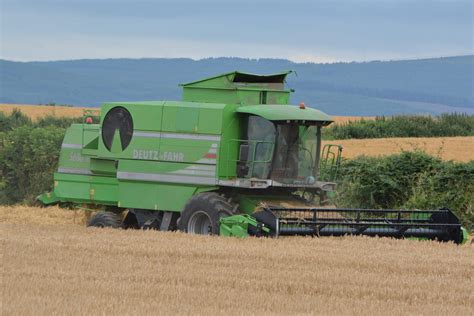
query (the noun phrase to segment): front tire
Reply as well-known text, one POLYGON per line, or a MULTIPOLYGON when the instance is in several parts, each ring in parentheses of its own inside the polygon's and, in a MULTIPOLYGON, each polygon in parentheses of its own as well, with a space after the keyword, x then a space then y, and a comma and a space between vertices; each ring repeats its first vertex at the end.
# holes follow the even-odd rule
POLYGON ((122 221, 120 217, 115 213, 108 211, 101 211, 97 213, 89 220, 89 221, 87 225, 89 227, 97 227, 102 228, 106 227, 115 228, 121 228, 122 226, 122 221))
POLYGON ((236 207, 231 204, 225 197, 213 192, 205 192, 194 196, 190 199, 184 208, 179 221, 179 228, 181 231, 193 234, 210 235, 219 235, 219 224, 220 218, 234 215, 236 207))

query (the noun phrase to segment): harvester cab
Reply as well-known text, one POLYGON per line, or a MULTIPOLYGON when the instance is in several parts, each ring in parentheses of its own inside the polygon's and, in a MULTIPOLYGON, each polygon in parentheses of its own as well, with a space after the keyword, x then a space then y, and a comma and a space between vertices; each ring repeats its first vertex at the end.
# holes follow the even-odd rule
POLYGON ((38 197, 45 204, 66 203, 103 209, 90 218, 89 225, 132 228, 179 229, 189 233, 245 236, 250 235, 329 235, 358 234, 400 237, 421 237, 460 241, 462 231, 456 216, 430 213, 420 218, 412 211, 381 213, 357 210, 339 210, 325 211, 316 208, 327 202, 327 198, 336 188, 335 180, 341 160, 342 147, 331 145, 322 148, 321 130, 333 121, 329 115, 303 104, 296 106, 289 104, 291 90, 285 89, 285 78, 291 72, 284 72, 271 75, 257 75, 236 71, 182 85, 183 101, 107 102, 102 105, 99 117, 87 112, 83 124, 73 124, 67 131, 62 145, 58 169, 54 176, 54 191, 38 197), (343 231, 336 228, 345 224, 343 231))

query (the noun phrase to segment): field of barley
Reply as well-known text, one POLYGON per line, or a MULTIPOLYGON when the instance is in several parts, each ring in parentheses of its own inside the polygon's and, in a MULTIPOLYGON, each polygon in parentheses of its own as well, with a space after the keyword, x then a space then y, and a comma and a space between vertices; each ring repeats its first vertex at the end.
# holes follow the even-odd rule
MULTIPOLYGON (((1 308, 2 315, 98 314, 364 314, 444 314, 472 315, 474 308, 474 244, 458 245, 425 241, 354 237, 334 238, 308 238, 300 237, 272 239, 208 237, 150 231, 98 229, 86 228, 87 214, 80 210, 70 210, 54 207, 0 206, 1 276, 2 283, 1 308)), ((364 154, 373 156, 386 155, 406 150, 420 149, 445 160, 468 161, 474 159, 474 152, 465 149, 474 147, 474 137, 448 137, 444 138, 398 138, 326 141, 344 146, 343 156, 349 158, 364 154)), ((35 120, 48 114, 61 117, 82 116, 83 108, 36 106, 0 105, 0 111, 9 113, 16 107, 35 120)), ((362 118, 360 117, 335 117, 336 124, 362 118)))
POLYGON ((462 162, 468 162, 474 159, 474 136, 466 136, 464 137, 435 137, 391 138, 359 139, 339 140, 323 141, 323 144, 337 144, 343 146, 343 157, 348 158, 354 158, 361 155, 374 156, 384 156, 398 153, 402 151, 407 151, 420 150, 446 161, 451 160, 462 162))
POLYGON ((2 104, 0 104, 0 112, 5 112, 3 113, 9 114, 15 109, 19 110, 28 116, 33 120, 50 115, 58 117, 82 117, 84 109, 90 109, 88 108, 77 107, 57 106, 35 105, 2 104))
POLYGON ((282 314, 444 314, 471 315, 474 308, 474 245, 469 244, 461 246, 424 241, 365 238, 329 238, 239 239, 219 237, 194 236, 178 233, 87 228, 83 226, 84 217, 83 213, 56 208, 0 207, 0 223, 2 251, 2 315, 95 314, 282 314))

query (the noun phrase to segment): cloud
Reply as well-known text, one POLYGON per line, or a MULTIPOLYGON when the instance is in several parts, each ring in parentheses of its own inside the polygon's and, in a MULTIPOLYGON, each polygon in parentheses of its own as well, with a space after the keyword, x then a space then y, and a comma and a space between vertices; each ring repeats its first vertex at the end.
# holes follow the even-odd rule
POLYGON ((445 2, 421 0, 415 4, 410 1, 297 1, 291 5, 279 2, 274 4, 255 2, 249 9, 249 3, 235 2, 231 4, 212 1, 201 4, 145 1, 122 1, 114 2, 98 0, 94 1, 41 1, 9 1, 2 7, 0 56, 5 59, 20 60, 48 60, 90 58, 188 57, 195 59, 210 57, 233 56, 253 58, 284 58, 299 62, 324 62, 414 58, 469 54, 473 54, 473 22, 472 3, 468 1, 445 2))
POLYGON ((311 62, 312 63, 331 63, 339 61, 335 58, 330 56, 319 55, 315 55, 310 53, 293 53, 288 56, 287 59, 299 63, 311 62))

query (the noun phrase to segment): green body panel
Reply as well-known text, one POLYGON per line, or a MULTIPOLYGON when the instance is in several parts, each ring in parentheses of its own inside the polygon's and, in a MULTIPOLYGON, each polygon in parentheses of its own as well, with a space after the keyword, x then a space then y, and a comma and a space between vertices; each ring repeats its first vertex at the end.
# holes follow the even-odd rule
POLYGON ((163 162, 128 160, 120 160, 118 166, 118 174, 124 176, 129 175, 128 179, 119 181, 119 197, 118 206, 126 208, 137 208, 157 210, 177 211, 181 211, 188 199, 192 197, 196 192, 199 186, 207 188, 206 190, 211 190, 215 189, 216 178, 215 171, 212 171, 212 166, 206 166, 208 170, 195 170, 193 167, 197 164, 187 163, 163 162), (194 171, 197 175, 191 175, 194 171))
MULTIPOLYGON (((196 194, 197 189, 196 185, 170 184, 162 184, 151 182, 146 183, 131 181, 121 181, 119 185, 119 197, 118 206, 124 208, 132 208, 181 212, 189 198, 196 194)), ((206 187, 204 191, 202 187, 200 192, 215 190, 215 187, 206 187)))
POLYGON ((235 178, 236 174, 237 159, 239 150, 238 146, 235 146, 235 140, 240 138, 241 132, 241 126, 240 117, 236 111, 239 105, 227 105, 223 112, 222 120, 226 123, 223 124, 220 148, 218 153, 219 157, 218 172, 218 177, 222 179, 235 178))
POLYGON ((263 90, 266 93, 262 93, 261 89, 256 90, 251 88, 235 90, 236 89, 205 89, 207 90, 191 87, 185 87, 183 100, 193 102, 208 102, 238 104, 244 105, 259 104, 288 104, 289 100, 289 91, 263 90))
MULTIPOLYGON (((93 141, 94 137, 89 131, 83 133, 83 124, 72 124, 67 130, 62 145, 59 160, 59 169, 72 169, 69 171, 75 171, 79 174, 86 174, 90 173, 90 157, 82 154, 82 150, 83 144, 93 141)), ((99 130, 97 126, 95 138, 99 130)))
POLYGON ((220 103, 245 105, 256 104, 289 104, 289 99, 290 91, 284 89, 284 78, 291 72, 284 72, 265 76, 239 72, 235 71, 217 76, 185 84, 183 84, 183 101, 197 102, 220 103))
POLYGON ((92 173, 92 174, 111 176, 115 177, 117 171, 116 167, 116 163, 114 160, 110 160, 94 158, 90 158, 90 169, 92 173))
POLYGON ((118 183, 117 179, 112 177, 94 176, 60 173, 59 172, 54 174, 55 183, 54 184, 54 193, 61 202, 68 202, 85 203, 111 205, 116 205, 118 197, 118 183))
MULTIPOLYGON (((174 211, 181 211, 186 201, 196 193, 217 189, 216 182, 218 167, 216 161, 219 154, 221 133, 225 137, 236 138, 236 123, 235 105, 190 103, 184 102, 126 102, 122 103, 107 103, 102 108, 102 113, 106 114, 109 110, 117 106, 124 107, 131 113, 134 123, 134 133, 138 132, 126 149, 122 151, 120 146, 110 151, 106 148, 101 138, 99 125, 74 124, 67 130, 61 151, 58 171, 55 175, 55 188, 53 193, 58 199, 41 198, 47 204, 59 201, 64 202, 89 203, 115 205, 119 207, 174 211), (223 119, 228 119, 235 123, 223 126, 223 119), (128 179, 118 179, 118 173, 124 175, 128 179), (103 179, 111 180, 104 183, 103 179)), ((114 138, 114 144, 119 144, 119 137, 117 132, 114 138)))
MULTIPOLYGON (((258 227, 258 222, 254 217, 244 214, 246 215, 236 215, 225 217, 220 219, 220 224, 219 229, 220 227, 219 236, 235 237, 244 238, 249 236, 248 230, 249 226, 258 227)), ((264 226, 260 228, 264 231, 262 232, 267 234, 270 233, 270 229, 264 226)))
MULTIPOLYGON (((284 89, 284 79, 288 72, 264 76, 235 72, 183 85, 184 101, 107 102, 102 105, 99 124, 73 124, 66 132, 61 151, 58 170, 54 177, 55 183, 52 198, 43 197, 44 201, 54 201, 111 205, 119 207, 180 212, 191 197, 200 192, 219 190, 222 186, 221 181, 232 181, 236 176, 243 117, 246 112, 239 109, 252 108, 243 104, 260 104, 256 107, 271 108, 272 114, 284 119, 293 119, 295 110, 309 115, 308 119, 315 119, 313 110, 300 110, 288 104, 290 91, 284 89), (110 110, 122 107, 133 120, 127 133, 130 137, 128 145, 122 144, 122 135, 118 127, 108 136, 103 133, 103 124, 110 110), (104 136, 112 138, 109 151, 104 142, 104 136), (278 105, 261 105, 269 101, 278 105)), ((242 198, 246 195, 241 193, 241 209, 250 214, 259 202, 259 197, 242 198)), ((330 120, 329 116, 317 112, 319 120, 330 120)), ((233 188, 234 193, 240 188, 233 188)))

